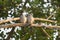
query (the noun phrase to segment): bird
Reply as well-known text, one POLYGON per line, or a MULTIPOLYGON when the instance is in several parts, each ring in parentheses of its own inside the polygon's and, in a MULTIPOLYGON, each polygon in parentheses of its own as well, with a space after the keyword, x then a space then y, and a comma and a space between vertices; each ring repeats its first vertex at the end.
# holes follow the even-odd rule
POLYGON ((33 28, 30 26, 32 25, 34 21, 33 14, 31 13, 29 14, 27 14, 27 23, 31 33, 32 31, 33 33, 33 28))
POLYGON ((27 23, 29 24, 33 24, 34 20, 32 12, 31 14, 27 14, 27 23))
POLYGON ((26 16, 22 13, 20 15, 20 22, 24 24, 28 21, 27 20, 26 16))
POLYGON ((25 25, 21 26, 23 37, 26 33, 25 29, 26 30, 25 28, 27 27, 25 27, 27 21, 27 19, 26 14, 25 16, 22 12, 20 15, 20 22, 24 24, 25 24, 25 25))

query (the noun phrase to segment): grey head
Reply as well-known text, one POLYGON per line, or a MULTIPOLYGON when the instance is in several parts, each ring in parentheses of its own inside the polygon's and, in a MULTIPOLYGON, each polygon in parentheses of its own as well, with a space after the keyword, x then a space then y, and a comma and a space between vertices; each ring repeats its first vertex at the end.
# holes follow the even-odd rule
POLYGON ((27 16, 33 16, 33 14, 31 13, 29 14, 25 15, 27 16))

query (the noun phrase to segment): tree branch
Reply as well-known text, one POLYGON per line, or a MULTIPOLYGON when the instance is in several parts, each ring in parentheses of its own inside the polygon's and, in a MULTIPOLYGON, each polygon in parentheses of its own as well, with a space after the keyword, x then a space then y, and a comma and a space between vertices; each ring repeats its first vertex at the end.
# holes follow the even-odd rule
POLYGON ((34 20, 39 20, 43 21, 52 22, 54 23, 58 21, 55 21, 51 20, 40 18, 34 18, 34 20))
POLYGON ((15 20, 19 20, 21 18, 17 17, 19 18, 12 18, 5 20, 0 20, 0 24, 8 22, 15 20))
MULTIPOLYGON (((50 38, 51 36, 47 33, 45 29, 42 28, 43 32, 50 38)), ((52 13, 47 19, 47 20, 51 18, 53 15, 52 13)), ((53 10, 53 12, 54 12, 54 11, 53 10)))
MULTIPOLYGON (((10 24, 4 25, 0 25, 0 28, 10 28, 18 26, 22 27, 23 26, 27 26, 27 24, 20 23, 16 23, 14 24, 10 24)), ((49 28, 51 29, 54 28, 60 28, 60 26, 52 26, 54 25, 50 26, 48 25, 44 27, 49 28)), ((45 25, 34 24, 31 24, 31 27, 41 27, 45 25)))
MULTIPOLYGON (((20 20, 19 16, 18 18, 12 18, 5 20, 0 20, 0 24, 5 23, 11 21, 20 20)), ((40 18, 34 18, 34 20, 46 21, 49 22, 54 22, 54 23, 58 21, 55 21, 51 20, 40 18)))
MULTIPOLYGON (((56 28, 60 29, 60 26, 50 26, 48 25, 44 27, 49 28, 51 28, 49 29, 56 28)), ((36 27, 41 27, 45 25, 34 24, 30 25, 36 27)))
POLYGON ((13 35, 15 27, 13 27, 11 31, 10 31, 8 36, 7 36, 6 40, 9 40, 12 35, 13 35))
POLYGON ((43 32, 50 38, 52 37, 46 32, 46 30, 42 28, 43 32))
POLYGON ((11 28, 17 26, 23 26, 25 24, 21 23, 15 23, 13 24, 12 24, 0 25, 0 28, 11 28))

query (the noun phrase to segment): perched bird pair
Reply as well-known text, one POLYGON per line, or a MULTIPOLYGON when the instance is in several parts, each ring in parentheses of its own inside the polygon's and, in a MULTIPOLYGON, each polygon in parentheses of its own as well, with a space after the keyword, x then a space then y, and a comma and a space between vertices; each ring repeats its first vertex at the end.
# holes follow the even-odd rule
POLYGON ((22 13, 21 12, 20 21, 20 22, 26 24, 24 23, 32 24, 34 21, 33 14, 27 14, 27 16, 22 13))
POLYGON ((24 26, 29 26, 31 33, 32 31, 32 27, 30 26, 34 21, 33 15, 31 14, 23 15, 25 14, 21 13, 20 18, 20 22, 27 25, 23 26, 22 25, 22 30, 23 32, 22 33, 23 35, 26 34, 26 30, 25 32, 26 28, 25 30, 26 27, 24 26))

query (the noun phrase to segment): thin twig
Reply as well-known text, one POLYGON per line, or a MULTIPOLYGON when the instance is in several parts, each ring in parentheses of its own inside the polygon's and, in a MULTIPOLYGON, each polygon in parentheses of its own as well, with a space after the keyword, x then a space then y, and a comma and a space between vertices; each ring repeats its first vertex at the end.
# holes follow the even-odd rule
MULTIPOLYGON (((47 33, 45 29, 42 28, 43 32, 50 38, 51 36, 47 33)), ((51 14, 47 19, 47 20, 51 18, 53 14, 51 14)))
POLYGON ((47 33, 45 29, 42 28, 43 32, 50 38, 51 36, 47 33))
POLYGON ((13 35, 15 28, 14 26, 11 31, 9 33, 8 38, 7 36, 6 40, 10 40, 10 37, 13 35))

